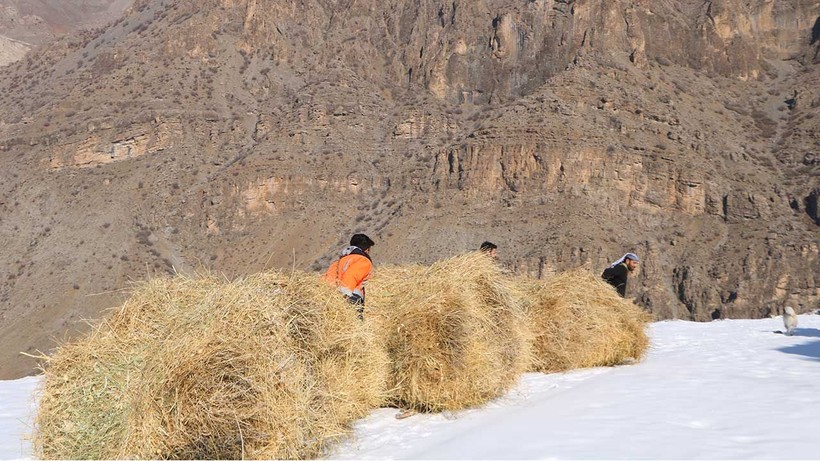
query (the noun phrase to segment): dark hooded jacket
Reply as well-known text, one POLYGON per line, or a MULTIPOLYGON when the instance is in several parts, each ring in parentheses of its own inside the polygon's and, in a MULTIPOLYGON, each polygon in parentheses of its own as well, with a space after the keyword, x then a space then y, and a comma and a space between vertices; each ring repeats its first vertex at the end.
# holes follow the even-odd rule
POLYGON ((606 282, 615 287, 621 297, 625 297, 627 281, 629 270, 625 262, 623 262, 613 267, 603 270, 602 277, 606 282))

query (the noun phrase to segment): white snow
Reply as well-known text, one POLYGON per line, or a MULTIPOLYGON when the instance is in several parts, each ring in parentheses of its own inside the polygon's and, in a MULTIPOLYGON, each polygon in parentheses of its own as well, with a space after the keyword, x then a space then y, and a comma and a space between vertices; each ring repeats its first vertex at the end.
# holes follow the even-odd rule
POLYGON ((356 437, 331 455, 341 459, 820 459, 820 316, 800 316, 797 333, 790 337, 772 332, 783 329, 782 318, 759 320, 725 320, 705 324, 673 321, 651 324, 652 349, 640 365, 584 370, 552 375, 526 374, 515 391, 483 408, 447 415, 418 415, 396 421, 394 409, 380 409, 356 425, 356 437))
POLYGON ((29 377, 12 381, 0 381, 0 459, 19 459, 31 456, 30 436, 35 408, 35 390, 40 381, 40 377, 29 377))
MULTIPOLYGON (((330 457, 340 459, 820 459, 820 315, 802 315, 795 335, 791 337, 773 333, 783 329, 782 318, 758 320, 726 320, 703 324, 679 321, 659 322, 651 325, 652 347, 646 359, 637 365, 576 371, 552 375, 526 374, 513 392, 481 408, 439 415, 417 415, 401 420, 394 419, 397 409, 379 409, 355 425, 355 436, 338 447, 330 457)), ((30 445, 20 437, 28 432, 36 377, 14 381, 0 382, 0 459, 30 457, 30 445)))

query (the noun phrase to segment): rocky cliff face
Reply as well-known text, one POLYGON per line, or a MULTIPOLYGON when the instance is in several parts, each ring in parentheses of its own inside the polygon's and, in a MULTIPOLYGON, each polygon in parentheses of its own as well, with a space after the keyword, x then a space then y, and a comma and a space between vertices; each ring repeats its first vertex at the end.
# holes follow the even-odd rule
POLYGON ((207 269, 236 276, 270 267, 322 269, 353 231, 364 231, 376 238, 376 262, 425 262, 473 249, 484 239, 500 244, 503 263, 516 272, 542 276, 580 264, 597 272, 626 251, 637 251, 644 260, 627 293, 660 318, 709 319, 768 316, 788 304, 805 311, 818 307, 820 262, 819 70, 816 63, 818 3, 809 1, 511 1, 469 2, 397 1, 140 0, 107 28, 67 36, 0 70, 0 235, 6 252, 0 254, 0 331, 4 378, 29 371, 31 363, 16 357, 15 351, 50 347, 50 338, 83 329, 79 321, 121 301, 130 282, 159 274, 207 269))
MULTIPOLYGON (((817 3, 809 0, 783 2, 590 0, 582 1, 541 0, 523 1, 496 1, 483 4, 432 1, 336 2, 314 1, 271 3, 253 1, 224 3, 234 15, 230 22, 242 27, 242 46, 247 50, 269 49, 274 60, 305 68, 320 63, 341 63, 368 77, 385 75, 397 86, 421 85, 437 97, 454 102, 480 104, 510 100, 535 90, 572 63, 589 54, 627 53, 633 64, 640 67, 657 60, 740 79, 756 79, 770 68, 765 59, 793 59, 805 49, 808 33, 817 17, 817 3), (302 51, 306 48, 313 50, 308 56, 302 51)), ((225 26, 225 19, 212 14, 205 22, 215 31, 225 26)))

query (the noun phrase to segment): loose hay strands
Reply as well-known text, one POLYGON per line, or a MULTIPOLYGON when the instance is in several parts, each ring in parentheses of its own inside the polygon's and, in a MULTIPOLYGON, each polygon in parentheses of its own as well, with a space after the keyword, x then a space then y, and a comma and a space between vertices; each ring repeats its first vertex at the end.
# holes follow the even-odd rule
POLYGON ((543 372, 555 372, 578 368, 617 365, 629 359, 641 359, 648 348, 649 342, 644 330, 651 317, 632 302, 621 298, 613 288, 586 270, 578 269, 556 275, 543 282, 528 280, 518 281, 527 292, 528 314, 535 335, 532 370, 543 372))
POLYGON ((368 304, 365 315, 375 317, 378 331, 392 361, 392 368, 388 383, 393 403, 399 406, 424 411, 455 410, 479 405, 497 397, 512 386, 529 364, 529 331, 515 286, 487 254, 474 253, 442 261, 430 266, 380 267, 368 290, 368 304))
POLYGON ((34 440, 36 454, 43 458, 99 459, 104 458, 311 458, 323 453, 329 443, 348 433, 350 423, 386 401, 421 411, 455 410, 479 405, 506 392, 527 368, 544 371, 617 364, 628 358, 641 358, 649 345, 644 329, 649 316, 590 273, 576 271, 558 275, 545 283, 510 279, 487 255, 474 253, 442 261, 431 266, 380 267, 369 290, 364 322, 359 321, 354 309, 316 275, 267 273, 232 282, 210 277, 159 279, 139 285, 127 302, 83 339, 63 346, 47 363, 34 440))
POLYGON ((370 325, 359 321, 353 309, 315 275, 267 273, 230 283, 212 278, 157 279, 140 285, 125 304, 108 321, 98 324, 87 338, 61 347, 47 363, 42 397, 36 423, 35 448, 39 457, 84 459, 117 458, 308 458, 320 455, 329 442, 348 432, 349 423, 383 401, 387 358, 382 349, 375 347, 370 325))
MULTIPOLYGON (((301 274, 298 279, 298 293, 291 293, 292 297, 288 312, 293 320, 290 325, 290 336, 299 340, 304 359, 314 370, 320 384, 321 400, 326 410, 336 412, 343 421, 349 421, 366 416, 374 408, 380 407, 386 400, 385 385, 388 371, 389 359, 385 351, 378 343, 371 319, 360 321, 354 308, 333 288, 313 275, 301 274)), ((263 273, 259 278, 267 284, 276 283, 275 276, 263 273)))

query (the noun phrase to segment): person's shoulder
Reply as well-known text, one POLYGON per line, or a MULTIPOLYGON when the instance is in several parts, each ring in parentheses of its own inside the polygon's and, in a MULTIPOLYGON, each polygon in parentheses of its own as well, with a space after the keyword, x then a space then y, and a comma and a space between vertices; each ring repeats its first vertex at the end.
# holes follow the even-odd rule
POLYGON ((613 268, 613 273, 618 274, 623 274, 628 272, 628 267, 623 263, 622 263, 617 265, 617 266, 613 268))
POLYGON ((367 256, 360 254, 355 253, 348 256, 352 258, 354 262, 359 263, 363 263, 372 264, 371 260, 367 256))
POLYGON ((604 270, 604 274, 614 274, 628 269, 625 264, 619 264, 613 267, 608 267, 604 270))

